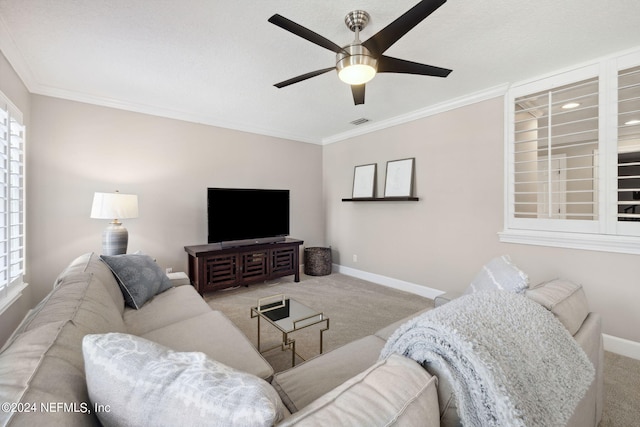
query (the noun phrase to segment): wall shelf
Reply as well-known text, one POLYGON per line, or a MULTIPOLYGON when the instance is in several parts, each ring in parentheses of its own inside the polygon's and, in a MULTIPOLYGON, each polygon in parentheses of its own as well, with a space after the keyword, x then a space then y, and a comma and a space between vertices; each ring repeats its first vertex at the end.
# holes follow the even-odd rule
POLYGON ((342 201, 345 202, 379 202, 408 201, 419 201, 419 197, 387 197, 377 198, 343 198, 342 201))

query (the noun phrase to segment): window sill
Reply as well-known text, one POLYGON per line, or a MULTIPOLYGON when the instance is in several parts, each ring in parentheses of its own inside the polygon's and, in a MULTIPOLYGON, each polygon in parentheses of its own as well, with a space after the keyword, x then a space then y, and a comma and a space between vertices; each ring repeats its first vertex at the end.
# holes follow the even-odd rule
POLYGON ((640 254, 640 237, 607 235, 603 234, 579 233, 507 229, 498 233, 500 242, 507 243, 512 243, 565 248, 631 254, 640 254))
POLYGON ((17 301, 22 294, 22 291, 29 285, 26 283, 21 283, 13 286, 9 289, 4 297, 0 298, 0 316, 16 301, 17 301))

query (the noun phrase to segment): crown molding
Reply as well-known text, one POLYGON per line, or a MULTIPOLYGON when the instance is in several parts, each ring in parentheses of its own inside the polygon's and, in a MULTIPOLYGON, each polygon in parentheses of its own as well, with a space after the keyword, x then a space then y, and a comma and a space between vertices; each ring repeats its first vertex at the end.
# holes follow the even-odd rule
POLYGON ((510 85, 506 83, 477 92, 459 97, 442 103, 427 107, 402 115, 378 122, 372 123, 361 128, 327 137, 322 140, 322 145, 326 145, 345 140, 358 136, 388 128, 409 122, 438 114, 500 96, 505 96, 510 85))
POLYGON ((302 135, 279 132, 264 128, 248 126, 246 124, 226 121, 217 120, 209 116, 165 108, 104 97, 75 92, 52 87, 42 87, 35 93, 42 95, 101 106, 144 114, 195 123, 256 134, 301 142, 316 144, 320 144, 320 141, 302 135))
POLYGON ((17 46, 2 17, 0 15, 0 50, 4 55, 26 87, 29 92, 34 93, 37 88, 36 80, 33 73, 27 64, 27 62, 17 47, 17 46))

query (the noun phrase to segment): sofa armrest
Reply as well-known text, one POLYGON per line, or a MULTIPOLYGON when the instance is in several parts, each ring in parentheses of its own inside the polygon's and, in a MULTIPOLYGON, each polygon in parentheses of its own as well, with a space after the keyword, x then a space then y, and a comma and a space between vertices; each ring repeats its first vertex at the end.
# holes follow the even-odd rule
POLYGON ((316 399, 369 368, 377 362, 381 351, 385 344, 384 340, 375 336, 369 335, 311 359, 288 370, 276 374, 272 381, 272 385, 278 392, 283 402, 292 413, 303 408, 316 399))
POLYGON ((526 296, 540 304, 553 313, 556 318, 561 322, 573 336, 580 328, 589 313, 588 303, 582 286, 566 280, 556 279, 541 284, 526 291, 526 296))
POLYGON ((167 276, 170 280, 171 284, 175 287, 186 285, 191 285, 191 282, 186 273, 182 272, 174 272, 172 273, 167 273, 167 276))
POLYGON ((378 426, 387 425, 418 425, 427 427, 440 426, 436 385, 437 379, 431 375, 416 362, 400 355, 393 354, 388 358, 377 363, 365 371, 320 397, 298 412, 283 421, 279 426, 356 425, 378 426))

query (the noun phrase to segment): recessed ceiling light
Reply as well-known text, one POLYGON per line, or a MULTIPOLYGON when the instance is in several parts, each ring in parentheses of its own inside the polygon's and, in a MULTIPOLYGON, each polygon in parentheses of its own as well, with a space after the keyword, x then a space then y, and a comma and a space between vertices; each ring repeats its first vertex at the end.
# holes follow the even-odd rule
POLYGON ((577 107, 580 106, 580 103, 574 102, 570 102, 565 104, 560 108, 565 109, 572 109, 577 107))
POLYGON ((626 125, 633 125, 640 124, 640 119, 633 119, 623 123, 626 125))

